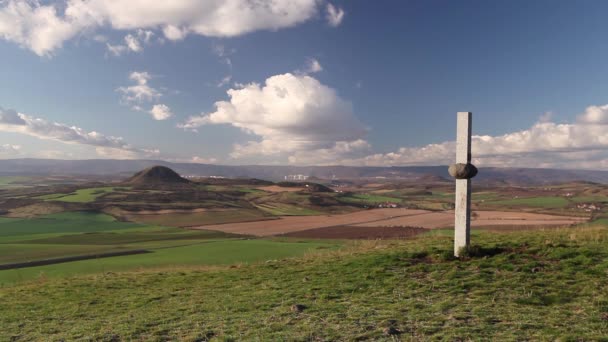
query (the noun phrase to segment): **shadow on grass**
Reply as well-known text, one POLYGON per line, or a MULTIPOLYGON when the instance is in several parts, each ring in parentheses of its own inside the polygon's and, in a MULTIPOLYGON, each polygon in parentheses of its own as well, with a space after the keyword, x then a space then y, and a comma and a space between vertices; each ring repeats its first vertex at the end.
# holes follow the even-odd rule
POLYGON ((513 252, 513 250, 508 248, 496 246, 487 247, 476 245, 471 245, 461 248, 459 253, 460 257, 455 257, 452 250, 445 250, 440 253, 440 258, 445 261, 462 260, 467 260, 471 259, 480 258, 492 257, 500 254, 513 252))

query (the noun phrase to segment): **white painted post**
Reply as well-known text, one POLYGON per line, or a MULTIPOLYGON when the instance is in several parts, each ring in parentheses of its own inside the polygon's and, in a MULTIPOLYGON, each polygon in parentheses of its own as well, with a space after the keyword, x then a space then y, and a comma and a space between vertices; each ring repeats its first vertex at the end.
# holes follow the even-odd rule
MULTIPOLYGON (((455 198, 455 224, 454 247, 454 256, 459 257, 459 253, 462 248, 468 246, 470 242, 471 195, 471 178, 464 179, 456 179, 455 198)), ((470 164, 471 160, 471 144, 472 112, 457 112, 457 133, 456 164, 470 164)))

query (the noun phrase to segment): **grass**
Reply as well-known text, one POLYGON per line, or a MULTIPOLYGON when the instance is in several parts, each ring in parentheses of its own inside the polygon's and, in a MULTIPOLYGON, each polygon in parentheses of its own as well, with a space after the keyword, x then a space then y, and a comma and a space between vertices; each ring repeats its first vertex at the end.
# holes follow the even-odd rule
POLYGON ((19 176, 0 176, 0 188, 10 188, 24 186, 18 183, 23 182, 29 180, 29 177, 19 176))
POLYGON ((388 202, 396 203, 400 203, 403 201, 398 198, 379 195, 373 194, 361 193, 356 194, 352 194, 347 196, 340 196, 336 198, 345 203, 368 204, 378 204, 388 202))
POLYGON ((277 259, 260 264, 210 268, 184 267, 122 273, 109 273, 60 279, 40 278, 26 284, 0 289, 0 325, 7 340, 168 340, 199 341, 214 338, 221 340, 490 340, 603 340, 608 333, 608 232, 604 227, 501 234, 480 233, 474 237, 475 246, 469 250, 470 258, 455 260, 451 257, 452 239, 444 236, 424 236, 411 241, 380 242, 374 241, 354 243, 352 247, 337 251, 311 254, 297 259, 277 259), (291 309, 294 304, 300 304, 300 311, 291 309))
POLYGON ((585 203, 608 202, 608 197, 604 196, 578 196, 570 198, 571 201, 578 203, 585 203))
POLYGON ((116 221, 112 216, 91 212, 66 212, 64 213, 55 214, 29 219, 17 219, 0 221, 0 243, 2 243, 6 237, 19 236, 30 236, 39 234, 60 233, 79 233, 104 231, 125 229, 129 228, 140 227, 141 225, 133 223, 123 222, 116 221))
POLYGON ((118 221, 111 216, 92 212, 69 212, 30 219, 0 219, 0 264, 52 259, 72 256, 91 255, 111 252, 144 249, 150 252, 146 254, 76 261, 44 266, 0 271, 0 284, 8 284, 36 278, 42 274, 46 277, 61 277, 112 271, 120 271, 167 266, 208 265, 243 263, 299 255, 316 247, 333 248, 337 244, 326 242, 308 242, 304 243, 264 240, 243 240, 244 236, 213 231, 191 230, 154 226, 118 221))
POLYGON ((215 240, 183 241, 182 245, 166 247, 162 246, 151 249, 151 253, 80 261, 51 265, 10 270, 0 271, 0 284, 8 284, 41 277, 45 278, 66 277, 85 274, 138 270, 149 268, 167 267, 176 268, 186 265, 227 265, 239 263, 249 263, 301 255, 308 251, 318 248, 324 249, 337 247, 336 243, 318 242, 293 242, 262 240, 215 240))
POLYGON ((484 203, 485 205, 498 206, 521 207, 527 207, 552 208, 562 208, 567 206, 569 202, 566 198, 560 197, 532 197, 528 198, 518 198, 502 200, 492 201, 487 201, 484 203))
POLYGON ((288 204, 280 203, 264 203, 256 205, 259 209, 272 215, 279 216, 294 216, 317 215, 321 215, 324 213, 311 209, 288 204))
POLYGON ((113 251, 123 248, 120 244, 129 242, 129 238, 136 241, 138 229, 144 232, 138 235, 146 235, 150 241, 157 237, 159 228, 132 223, 116 221, 112 216, 90 212, 65 212, 67 213, 53 214, 31 219, 0 219, 0 263, 11 263, 78 255, 113 251), (112 237, 117 241, 112 241, 112 237))
POLYGON ((101 196, 115 191, 124 189, 125 188, 105 187, 99 187, 93 188, 81 189, 77 190, 73 193, 69 194, 55 194, 43 195, 35 198, 46 200, 53 201, 69 202, 80 203, 87 203, 94 202, 97 198, 101 196))

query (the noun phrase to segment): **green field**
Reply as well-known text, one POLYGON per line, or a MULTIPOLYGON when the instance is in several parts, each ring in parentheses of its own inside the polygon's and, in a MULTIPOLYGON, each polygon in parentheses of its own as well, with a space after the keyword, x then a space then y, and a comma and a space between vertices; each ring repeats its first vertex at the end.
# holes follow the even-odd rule
POLYGON ((37 234, 66 233, 79 233, 94 232, 141 227, 139 224, 127 222, 120 222, 108 215, 90 212, 64 212, 66 213, 54 214, 28 219, 8 219, 0 220, 0 243, 5 242, 7 237, 14 241, 15 237, 19 237, 23 239, 28 239, 37 234))
POLYGON ((28 177, 18 176, 0 176, 0 188, 10 188, 19 187, 24 186, 18 183, 20 182, 26 181, 29 179, 28 177))
POLYGON ((150 253, 143 254, 69 262, 43 266, 0 271, 0 284, 4 285, 35 278, 61 277, 111 271, 120 271, 146 268, 191 265, 211 265, 256 262, 270 259, 301 255, 306 252, 318 248, 334 248, 338 246, 334 243, 322 242, 297 242, 265 240, 250 240, 243 236, 220 232, 200 230, 190 230, 118 221, 111 216, 92 212, 68 212, 59 214, 48 215, 32 219, 16 219, 0 218, 0 264, 14 263, 133 250, 146 250, 150 253))
POLYGON ((570 198, 571 201, 578 203, 585 203, 608 202, 608 197, 604 196, 578 196, 570 198))
POLYGON ((78 189, 74 193, 66 194, 53 194, 38 196, 37 198, 45 200, 58 201, 64 202, 87 203, 95 201, 99 197, 108 193, 114 192, 114 191, 126 189, 127 188, 103 187, 99 187, 95 188, 78 189))
POLYGON ((256 205, 259 209, 272 215, 279 216, 293 216, 316 215, 321 215, 324 213, 311 209, 288 204, 280 203, 264 203, 256 205))
MULTIPOLYGON (((302 258, 276 260, 233 268, 228 267, 200 268, 196 266, 121 273, 109 272, 58 279, 43 277, 27 284, 0 288, 0 325, 7 340, 170 340, 199 341, 208 339, 273 341, 280 340, 386 340, 489 340, 502 341, 525 340, 604 340, 608 333, 608 229, 590 228, 499 234, 481 232, 473 237, 475 246, 464 260, 452 260, 452 240, 450 236, 424 236, 408 241, 371 241, 355 243, 346 249, 314 253, 302 258), (292 311, 293 304, 303 305, 303 312, 292 311)), ((259 249, 266 242, 254 240, 233 245, 232 253, 259 249)), ((194 247, 184 247, 194 264, 207 259, 194 247)), ((215 253, 221 253, 228 246, 216 245, 215 253)))
POLYGON ((402 199, 391 197, 379 195, 363 193, 356 194, 352 194, 347 196, 342 196, 336 197, 341 201, 345 203, 370 204, 378 204, 388 202, 397 203, 401 203, 402 199))
MULTIPOLYGON (((167 267, 173 268, 188 265, 194 266, 211 265, 225 265, 258 262, 296 256, 319 249, 335 248, 339 245, 322 242, 293 242, 262 240, 242 240, 238 239, 222 240, 207 240, 198 238, 201 240, 182 240, 182 246, 171 246, 167 247, 160 245, 154 248, 150 248, 151 253, 71 262, 52 265, 0 271, 0 286, 29 279, 43 278, 64 277, 87 274, 167 267)), ((136 244, 130 244, 132 248, 141 247, 136 244)))
POLYGON ((518 198, 502 200, 491 201, 487 201, 483 204, 494 206, 519 207, 528 207, 551 208, 562 208, 567 206, 570 202, 566 198, 562 197, 530 197, 528 198, 518 198))

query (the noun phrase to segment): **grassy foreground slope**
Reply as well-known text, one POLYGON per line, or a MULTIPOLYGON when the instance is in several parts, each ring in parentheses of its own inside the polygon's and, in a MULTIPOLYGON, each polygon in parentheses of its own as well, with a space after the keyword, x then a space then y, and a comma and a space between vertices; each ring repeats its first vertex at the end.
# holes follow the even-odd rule
POLYGON ((321 340, 392 339, 503 340, 599 340, 608 335, 608 230, 601 228, 576 229, 502 234, 480 233, 474 241, 484 247, 474 251, 475 255, 466 260, 451 260, 451 238, 441 236, 424 236, 413 241, 397 242, 361 242, 348 249, 233 268, 183 268, 176 271, 162 270, 126 273, 107 273, 102 275, 38 281, 0 289, 0 325, 4 330, 3 339, 16 341, 33 339, 56 340, 94 339, 99 340, 183 340, 200 341, 215 337, 221 340, 321 340), (294 304, 305 305, 304 310, 292 310, 294 304))

